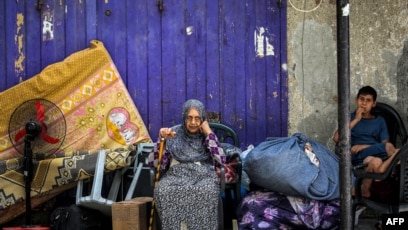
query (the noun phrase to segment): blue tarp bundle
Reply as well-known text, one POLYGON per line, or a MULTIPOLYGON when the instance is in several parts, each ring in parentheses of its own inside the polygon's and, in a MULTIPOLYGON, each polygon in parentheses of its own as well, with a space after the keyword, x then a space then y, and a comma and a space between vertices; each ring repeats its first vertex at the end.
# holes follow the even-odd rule
POLYGON ((270 138, 261 143, 249 152, 244 163, 244 169, 251 181, 255 185, 291 196, 300 196, 318 200, 330 200, 339 198, 339 165, 338 157, 325 146, 317 142, 307 138, 304 134, 297 133, 289 137, 270 138), (305 144, 309 142, 319 162, 319 166, 314 165, 305 152, 305 144))

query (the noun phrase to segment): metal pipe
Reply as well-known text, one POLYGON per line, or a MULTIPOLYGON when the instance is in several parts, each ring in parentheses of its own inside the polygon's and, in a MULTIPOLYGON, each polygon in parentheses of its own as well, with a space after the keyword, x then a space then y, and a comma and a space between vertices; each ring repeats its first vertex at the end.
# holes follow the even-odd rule
POLYGON ((341 216, 341 229, 348 230, 354 227, 352 212, 351 190, 352 186, 351 179, 351 166, 350 145, 350 134, 349 123, 350 119, 349 115, 350 95, 350 58, 349 35, 349 18, 350 6, 348 0, 337 0, 336 8, 337 16, 337 49, 338 83, 338 124, 339 136, 338 149, 337 153, 340 157, 340 167, 339 174, 340 172, 341 216))

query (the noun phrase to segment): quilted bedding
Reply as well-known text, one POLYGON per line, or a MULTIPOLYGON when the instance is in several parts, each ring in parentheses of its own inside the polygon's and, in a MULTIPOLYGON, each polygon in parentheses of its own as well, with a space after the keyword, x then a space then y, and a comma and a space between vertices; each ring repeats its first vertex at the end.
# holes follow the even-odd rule
POLYGON ((64 142, 58 150, 49 155, 44 155, 36 159, 42 153, 34 153, 34 171, 31 192, 32 208, 66 190, 76 186, 76 181, 91 177, 94 172, 97 154, 97 150, 102 148, 107 150, 107 159, 104 170, 109 171, 127 166, 134 144, 142 142, 152 142, 144 123, 127 90, 110 56, 102 42, 94 40, 88 48, 71 55, 64 60, 47 67, 37 75, 7 90, 0 93, 0 106, 2 114, 0 118, 0 225, 25 212, 24 202, 25 198, 25 191, 23 169, 23 155, 14 148, 8 135, 9 119, 15 108, 25 101, 37 98, 44 98, 56 104, 64 114, 67 126, 64 142))

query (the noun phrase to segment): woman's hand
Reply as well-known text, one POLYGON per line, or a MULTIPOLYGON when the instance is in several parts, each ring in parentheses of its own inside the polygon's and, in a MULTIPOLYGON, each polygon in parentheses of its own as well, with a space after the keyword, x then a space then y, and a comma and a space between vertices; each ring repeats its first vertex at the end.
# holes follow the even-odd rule
POLYGON ((171 128, 161 128, 159 132, 159 136, 160 138, 164 138, 166 139, 174 137, 176 133, 174 131, 173 132, 171 128))
POLYGON ((200 129, 202 133, 206 135, 207 137, 212 131, 211 129, 208 122, 206 121, 204 121, 201 125, 200 129))

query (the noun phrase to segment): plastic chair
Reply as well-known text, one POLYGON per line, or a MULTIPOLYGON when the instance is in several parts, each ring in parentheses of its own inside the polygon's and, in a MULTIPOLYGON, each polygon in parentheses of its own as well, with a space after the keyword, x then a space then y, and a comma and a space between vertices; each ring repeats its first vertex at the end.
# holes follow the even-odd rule
MULTIPOLYGON (((106 154, 105 150, 101 149, 98 153, 92 187, 91 192, 88 196, 83 196, 83 192, 84 180, 79 180, 77 185, 76 198, 76 205, 98 210, 105 214, 110 216, 112 213, 111 208, 112 204, 117 201, 118 193, 120 186, 122 182, 122 176, 129 167, 126 167, 116 170, 111 187, 109 193, 107 197, 102 197, 102 187, 103 183, 106 154)), ((136 154, 134 160, 134 164, 137 165, 131 184, 136 184, 139 178, 143 163, 138 163, 136 154)), ((125 200, 130 200, 136 186, 132 186, 128 191, 125 200)))
POLYGON ((364 167, 354 167, 353 172, 356 177, 355 184, 355 196, 353 200, 352 210, 353 212, 353 224, 357 207, 358 206, 367 206, 378 212, 386 214, 396 214, 401 212, 408 211, 408 148, 407 141, 408 137, 406 129, 400 116, 394 108, 384 103, 377 102, 376 107, 372 110, 373 114, 382 116, 386 121, 391 143, 393 143, 400 150, 394 158, 386 172, 380 174, 378 173, 368 173, 364 172, 364 167), (361 194, 361 186, 364 178, 371 178, 377 180, 395 179, 399 182, 397 191, 394 191, 398 194, 392 195, 397 199, 387 202, 375 201, 371 199, 363 198, 361 194))
MULTIPOLYGON (((148 165, 147 158, 152 151, 156 143, 139 143, 137 146, 136 159, 133 168, 133 173, 126 176, 132 179, 127 192, 125 200, 133 199, 136 188, 139 190, 146 190, 145 194, 152 196, 154 187, 155 173, 155 169, 148 165), (144 183, 143 188, 137 188, 138 182, 138 178, 142 170, 148 170, 148 178, 149 184, 146 186, 144 183)), ((122 183, 124 180, 122 178, 122 183)))
MULTIPOLYGON (((209 122, 210 127, 217 136, 220 142, 223 143, 229 143, 239 148, 240 146, 239 139, 235 131, 229 127, 223 124, 219 123, 209 122)), ((238 177, 238 181, 235 183, 226 184, 225 181, 225 177, 221 177, 222 181, 221 182, 221 186, 225 188, 224 189, 226 195, 226 199, 232 200, 233 198, 231 196, 231 192, 233 192, 235 200, 236 200, 236 208, 241 198, 241 185, 242 167, 242 163, 241 159, 239 155, 235 156, 233 156, 238 158, 238 166, 237 171, 238 177)))
MULTIPOLYGON (((235 155, 231 158, 238 158, 238 165, 237 170, 238 180, 234 183, 225 183, 225 175, 224 168, 221 168, 221 174, 220 178, 221 182, 221 189, 224 193, 225 198, 224 207, 224 221, 225 227, 229 227, 230 221, 236 219, 236 215, 235 213, 241 199, 241 188, 242 166, 242 161, 239 155, 235 155)), ((217 136, 220 143, 228 143, 240 148, 240 144, 239 139, 235 131, 229 127, 223 124, 219 123, 209 122, 209 125, 212 130, 217 136)))
POLYGON ((372 113, 375 115, 381 115, 386 121, 391 143, 392 143, 397 147, 399 147, 407 143, 408 137, 408 135, 403 121, 398 112, 391 106, 387 104, 379 102, 377 102, 376 107, 373 108, 372 113))

